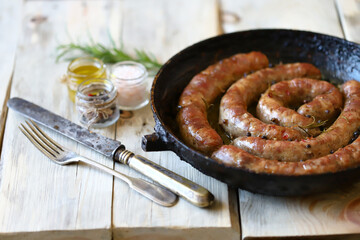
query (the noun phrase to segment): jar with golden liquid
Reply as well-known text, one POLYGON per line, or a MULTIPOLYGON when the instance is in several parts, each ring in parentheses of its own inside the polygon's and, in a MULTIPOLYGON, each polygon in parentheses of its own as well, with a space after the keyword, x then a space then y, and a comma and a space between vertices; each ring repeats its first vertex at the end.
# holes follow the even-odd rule
POLYGON ((107 78, 107 72, 106 65, 99 59, 91 57, 81 57, 73 60, 69 65, 67 71, 67 83, 69 94, 70 99, 75 103, 75 96, 79 85, 86 80, 90 79, 99 78, 107 78))

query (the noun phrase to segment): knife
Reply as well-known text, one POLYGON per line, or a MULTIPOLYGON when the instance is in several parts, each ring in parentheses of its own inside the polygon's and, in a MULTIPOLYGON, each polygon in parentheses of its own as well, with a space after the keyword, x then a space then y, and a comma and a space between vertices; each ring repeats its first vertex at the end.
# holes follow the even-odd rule
POLYGON ((7 106, 15 111, 28 118, 63 135, 84 145, 112 159, 117 162, 127 165, 141 173, 195 205, 199 207, 206 207, 211 205, 214 200, 214 196, 205 188, 151 161, 139 155, 136 155, 130 151, 126 150, 124 145, 120 142, 90 131, 89 130, 74 123, 39 106, 20 98, 15 97, 8 100, 7 106))

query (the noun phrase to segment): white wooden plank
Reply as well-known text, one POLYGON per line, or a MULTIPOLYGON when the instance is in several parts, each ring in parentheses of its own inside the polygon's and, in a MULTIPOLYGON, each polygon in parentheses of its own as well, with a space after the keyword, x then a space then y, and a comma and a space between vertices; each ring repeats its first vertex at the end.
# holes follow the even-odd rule
MULTIPOLYGON (((332 239, 346 239, 350 237, 357 239, 360 234, 360 217, 359 213, 360 183, 353 186, 332 193, 313 195, 315 196, 293 198, 271 197, 239 190, 240 214, 243 240, 249 238, 254 239, 268 237, 299 237, 310 236, 315 237, 326 236, 332 239)), ((280 1, 276 0, 266 1, 233 1, 223 0, 222 10, 224 14, 224 28, 226 32, 249 29, 262 28, 280 28, 309 30, 336 36, 343 37, 337 15, 336 9, 333 1, 312 1, 308 0, 302 1, 280 1)))
POLYGON ((319 194, 306 197, 288 198, 274 197, 257 194, 253 194, 246 191, 240 191, 240 201, 242 232, 244 238, 249 237, 255 238, 270 237, 309 236, 332 235, 343 235, 342 239, 346 239, 346 235, 354 234, 359 237, 360 235, 360 217, 358 210, 360 206, 360 184, 356 183, 353 187, 324 194, 319 194))
POLYGON ((360 43, 360 1, 358 0, 336 0, 337 5, 340 18, 346 39, 355 42, 360 43))
POLYGON ((123 0, 123 16, 122 33, 121 38, 126 47, 130 50, 135 48, 147 50, 156 53, 156 57, 162 62, 164 62, 179 51, 184 48, 190 45, 207 38, 212 37, 218 34, 218 15, 217 4, 215 0, 205 1, 204 0, 196 1, 187 0, 183 1, 178 0, 174 1, 154 0, 149 1, 141 0, 134 1, 128 0, 123 0))
POLYGON ((261 28, 280 28, 312 31, 337 36, 342 38, 342 31, 339 23, 336 9, 333 0, 319 0, 315 1, 311 0, 292 0, 288 1, 276 0, 259 0, 255 1, 247 0, 238 1, 226 0, 221 0, 222 6, 223 18, 224 22, 223 27, 225 32, 230 32, 261 28))
MULTIPOLYGON (((115 181, 115 189, 120 190, 114 192, 113 213, 114 239, 231 239, 239 239, 240 234, 237 211, 236 195, 230 196, 226 185, 201 173, 182 161, 173 152, 161 152, 147 153, 142 151, 140 147, 141 137, 145 134, 149 134, 153 132, 154 123, 150 108, 149 106, 134 112, 134 118, 127 120, 122 120, 118 123, 116 137, 126 145, 129 150, 142 155, 161 165, 206 187, 215 195, 216 201, 215 205, 208 209, 197 208, 181 198, 175 207, 169 208, 161 207, 142 198, 125 188, 115 181)), ((216 1, 206 1, 208 0, 192 1, 139 0, 141 1, 123 1, 123 38, 125 46, 129 46, 147 50, 152 52, 163 62, 181 49, 202 39, 216 35, 218 30, 216 1)), ((127 172, 134 176, 139 176, 134 171, 127 172)), ((126 171, 123 166, 115 166, 119 169, 126 171)))
POLYGON ((22 0, 16 0, 14 1, 0 1, 0 32, 2 33, 2 37, 0 39, 0 87, 0 150, 1 152, 2 138, 5 124, 6 116, 6 101, 8 97, 9 92, 10 82, 13 70, 15 57, 17 42, 21 27, 22 0))
MULTIPOLYGON (((24 119, 12 111, 9 111, 4 140, 1 162, 2 179, 0 189, 0 239, 72 239, 76 238, 95 239, 111 239, 111 228, 113 177, 97 170, 78 163, 70 166, 60 166, 53 163, 32 146, 28 140, 21 134, 17 127, 24 119)), ((74 105, 70 101, 67 94, 67 87, 58 80, 66 71, 67 63, 55 63, 55 49, 58 44, 68 40, 68 34, 74 38, 88 37, 87 33, 89 28, 95 41, 108 40, 107 30, 110 25, 119 23, 110 21, 117 18, 119 1, 94 1, 89 2, 75 1, 37 1, 26 2, 24 12, 22 35, 18 50, 18 55, 12 87, 11 97, 19 96, 34 102, 64 117, 78 123, 74 105)), ((53 137, 62 144, 79 153, 111 167, 113 162, 88 149, 77 144, 63 137, 47 131, 53 137)), ((108 129, 98 131, 104 135, 114 138, 115 126, 108 129)))

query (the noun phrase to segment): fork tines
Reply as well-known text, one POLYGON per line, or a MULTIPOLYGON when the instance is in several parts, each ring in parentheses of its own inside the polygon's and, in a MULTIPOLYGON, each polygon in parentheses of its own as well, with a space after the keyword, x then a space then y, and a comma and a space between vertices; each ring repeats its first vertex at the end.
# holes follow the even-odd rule
POLYGON ((29 121, 25 121, 29 128, 28 128, 21 123, 21 128, 19 125, 19 128, 26 137, 44 154, 48 157, 53 160, 60 154, 59 150, 64 151, 63 147, 57 143, 38 127, 38 126, 34 121, 30 120, 31 124, 29 121))

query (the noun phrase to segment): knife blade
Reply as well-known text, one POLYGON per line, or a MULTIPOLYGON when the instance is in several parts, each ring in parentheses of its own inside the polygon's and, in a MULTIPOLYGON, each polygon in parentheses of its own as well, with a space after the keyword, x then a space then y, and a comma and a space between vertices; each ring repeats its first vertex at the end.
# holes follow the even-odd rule
POLYGON ((127 165, 155 181, 166 188, 167 188, 191 203, 199 207, 206 207, 211 205, 214 200, 214 196, 205 188, 157 164, 139 155, 136 155, 130 151, 126 150, 124 145, 119 141, 114 140, 93 132, 45 109, 35 104, 20 98, 15 97, 8 100, 7 106, 22 115, 71 139, 76 141, 112 159, 117 162, 127 165))

